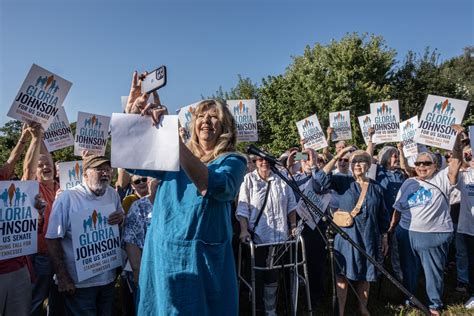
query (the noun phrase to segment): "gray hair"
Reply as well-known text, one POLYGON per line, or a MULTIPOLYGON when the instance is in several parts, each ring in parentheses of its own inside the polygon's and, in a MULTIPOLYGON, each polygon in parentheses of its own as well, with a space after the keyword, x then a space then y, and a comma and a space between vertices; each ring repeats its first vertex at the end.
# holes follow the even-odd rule
POLYGON ((395 147, 391 146, 384 146, 380 151, 378 155, 378 158, 379 164, 386 168, 387 168, 388 165, 393 154, 399 154, 398 150, 395 147))
POLYGON ((438 171, 440 168, 440 163, 437 156, 433 153, 428 151, 426 152, 422 152, 417 155, 415 161, 418 161, 419 158, 423 156, 428 156, 430 159, 435 165, 438 171))

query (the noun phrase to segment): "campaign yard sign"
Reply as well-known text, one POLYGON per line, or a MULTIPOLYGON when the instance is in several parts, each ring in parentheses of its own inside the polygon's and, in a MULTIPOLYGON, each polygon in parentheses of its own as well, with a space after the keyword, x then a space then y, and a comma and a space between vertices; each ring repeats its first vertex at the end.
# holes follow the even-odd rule
POLYGON ((247 100, 227 100, 227 106, 229 110, 232 114, 236 122, 237 132, 237 142, 254 142, 258 141, 257 119, 256 112, 256 100, 252 99, 247 100))
POLYGON ((329 113, 329 120, 330 126, 334 130, 331 136, 332 141, 347 140, 353 139, 352 138, 351 124, 350 117, 350 111, 342 111, 338 112, 333 112, 329 113))
POLYGON ((78 112, 78 114, 74 147, 74 154, 77 156, 82 156, 82 151, 85 150, 92 154, 104 155, 108 138, 108 133, 110 121, 110 117, 94 114, 82 112, 78 112))
POLYGON ((367 115, 363 115, 358 117, 358 119, 360 127, 363 137, 365 143, 367 146, 370 139, 369 132, 369 128, 372 127, 372 122, 371 115, 369 114, 367 115))
POLYGON ((191 136, 190 125, 192 118, 193 113, 195 108, 198 106, 201 101, 200 101, 193 103, 184 107, 180 108, 178 115, 178 119, 180 126, 184 128, 185 132, 185 133, 184 137, 186 142, 190 139, 191 136))
POLYGON ((74 145, 74 139, 70 125, 65 111, 64 107, 60 107, 57 114, 52 122, 44 133, 43 138, 45 144, 48 151, 50 152, 74 145))
MULTIPOLYGON (((325 212, 329 204, 331 198, 331 194, 319 194, 314 191, 311 185, 307 185, 304 190, 304 194, 323 212, 325 212)), ((313 212, 314 218, 311 214, 312 210, 308 210, 305 202, 301 198, 297 205, 296 209, 299 216, 304 219, 306 224, 313 230, 314 230, 319 221, 321 217, 314 210, 313 212)))
POLYGON ((402 144, 403 142, 403 150, 405 157, 413 156, 418 154, 418 148, 417 144, 414 139, 418 125, 418 116, 413 117, 400 123, 401 139, 402 144))
POLYGON ((33 254, 37 252, 38 216, 38 211, 34 208, 35 198, 39 191, 39 186, 37 181, 0 181, 0 194, 1 198, 0 205, 0 260, 33 254))
POLYGON ((62 162, 58 164, 59 173, 60 189, 63 190, 68 190, 81 183, 82 183, 83 173, 83 169, 82 160, 77 161, 62 162))
POLYGON ((386 101, 374 103, 370 103, 371 115, 372 123, 375 130, 375 134, 373 136, 373 142, 375 143, 398 142, 400 139, 399 125, 400 121, 399 110, 399 104, 397 99, 392 101, 386 101))
POLYGON ((296 123, 298 131, 300 138, 305 140, 304 148, 312 148, 316 150, 324 148, 328 146, 324 133, 321 128, 319 121, 316 114, 314 114, 296 123))
POLYGON ((122 264, 119 229, 118 225, 109 225, 107 222, 109 217, 115 210, 114 204, 99 205, 95 208, 70 213, 71 219, 72 243, 76 270, 79 283, 80 282, 101 273, 114 269, 122 264))
POLYGON ((65 98, 68 93, 72 83, 53 73, 35 64, 33 64, 28 74, 12 104, 7 116, 25 122, 32 121, 39 122, 45 130, 50 125, 63 103, 65 98))
POLYGON ((418 143, 449 150, 453 149, 456 136, 456 131, 450 127, 454 124, 461 124, 465 112, 469 101, 467 101, 432 95, 428 95, 420 120, 418 128, 415 137, 415 141, 418 143))

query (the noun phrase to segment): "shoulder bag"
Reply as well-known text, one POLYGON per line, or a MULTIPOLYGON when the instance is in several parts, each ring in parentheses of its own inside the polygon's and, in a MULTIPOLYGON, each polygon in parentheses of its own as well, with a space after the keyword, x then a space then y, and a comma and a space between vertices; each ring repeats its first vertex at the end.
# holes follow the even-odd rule
POLYGON ((268 198, 268 196, 270 191, 271 181, 269 180, 267 185, 267 189, 265 195, 263 204, 257 217, 256 221, 252 230, 249 230, 250 235, 252 240, 254 240, 254 236, 255 234, 256 228, 260 220, 266 205, 268 198))
POLYGON ((368 182, 364 182, 361 187, 362 187, 361 195, 360 195, 357 203, 355 207, 350 213, 346 211, 339 209, 337 211, 333 213, 333 222, 340 227, 348 227, 352 226, 354 222, 354 218, 359 214, 367 192, 369 184, 368 182))

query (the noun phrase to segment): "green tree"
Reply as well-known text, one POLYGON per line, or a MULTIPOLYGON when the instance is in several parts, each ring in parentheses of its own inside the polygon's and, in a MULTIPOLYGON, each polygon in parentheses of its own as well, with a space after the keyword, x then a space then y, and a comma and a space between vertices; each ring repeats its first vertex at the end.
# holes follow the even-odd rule
POLYGON ((392 93, 395 99, 400 100, 400 107, 401 121, 416 115, 421 115, 428 94, 438 95, 466 100, 472 98, 465 83, 466 78, 453 71, 459 68, 464 63, 459 63, 459 57, 453 59, 443 64, 439 63, 439 55, 436 50, 431 50, 427 47, 421 56, 411 51, 408 52, 404 62, 394 73, 392 80, 392 93))
POLYGON ((375 36, 361 35, 354 33, 347 35, 339 41, 334 40, 328 45, 317 44, 312 48, 308 46, 305 50, 303 56, 294 57, 294 61, 283 75, 274 77, 269 77, 264 81, 260 91, 260 103, 258 109, 258 116, 264 123, 261 136, 261 142, 267 145, 275 154, 280 153, 298 142, 298 136, 295 122, 316 113, 324 130, 328 126, 329 112, 344 110, 350 110, 353 129, 353 141, 358 144, 363 144, 362 136, 356 116, 369 113, 369 103, 376 101, 381 101, 391 97, 390 93, 391 89, 390 82, 391 70, 395 62, 395 51, 387 47, 381 36, 375 36))
MULTIPOLYGON (((8 159, 11 152, 17 143, 21 134, 22 124, 20 121, 15 120, 11 120, 6 122, 4 126, 0 128, 0 162, 1 164, 5 163, 8 159)), ((26 153, 26 147, 20 159, 15 167, 15 174, 21 177, 22 173, 22 162, 24 158, 24 154, 26 153)))

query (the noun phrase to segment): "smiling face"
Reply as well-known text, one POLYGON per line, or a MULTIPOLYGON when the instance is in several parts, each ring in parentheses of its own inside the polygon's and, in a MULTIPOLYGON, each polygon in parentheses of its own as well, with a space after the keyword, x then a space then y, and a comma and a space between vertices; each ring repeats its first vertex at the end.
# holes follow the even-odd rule
POLYGON ((356 179, 360 177, 364 178, 366 174, 370 167, 370 162, 371 158, 370 155, 365 152, 361 151, 356 151, 351 157, 351 167, 353 175, 356 179))
POLYGON ((196 114, 197 116, 195 126, 195 132, 198 138, 199 142, 216 143, 218 138, 222 133, 222 125, 218 113, 216 106, 211 106, 196 114))
POLYGON ((132 188, 135 190, 136 194, 140 197, 142 197, 148 194, 148 181, 147 177, 137 176, 138 175, 133 175, 130 180, 132 188))
POLYGON ((350 164, 349 162, 351 153, 347 153, 337 161, 337 169, 342 173, 347 174, 349 170, 349 166, 350 164))
POLYGON ((54 169, 53 162, 48 157, 44 155, 40 155, 39 158, 36 173, 37 180, 42 183, 52 181, 54 178, 54 169))
POLYGON ((474 168, 474 159, 472 158, 472 154, 471 147, 469 146, 465 146, 463 150, 463 159, 465 163, 467 163, 470 168, 474 168))
POLYGON ((417 158, 415 164, 415 170, 419 178, 424 179, 429 179, 433 176, 436 171, 436 165, 431 156, 432 155, 426 154, 420 154, 417 158))
POLYGON ((98 195, 105 193, 105 189, 110 185, 111 177, 113 169, 110 167, 109 163, 104 163, 99 166, 95 168, 89 168, 85 170, 84 174, 84 178, 86 183, 90 190, 94 192, 98 195))
POLYGON ((270 172, 271 171, 269 163, 265 160, 259 157, 258 156, 255 160, 256 167, 257 171, 262 178, 266 179, 270 172))

